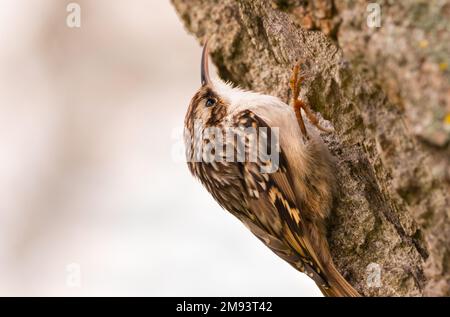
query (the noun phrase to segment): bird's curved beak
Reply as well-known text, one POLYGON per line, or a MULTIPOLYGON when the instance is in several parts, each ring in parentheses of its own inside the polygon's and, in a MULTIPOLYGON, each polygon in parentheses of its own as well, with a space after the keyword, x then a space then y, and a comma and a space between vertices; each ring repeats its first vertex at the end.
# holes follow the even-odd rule
POLYGON ((210 77, 209 74, 208 55, 209 55, 208 48, 208 38, 205 42, 203 49, 201 60, 201 82, 202 86, 210 85, 211 83, 210 77))

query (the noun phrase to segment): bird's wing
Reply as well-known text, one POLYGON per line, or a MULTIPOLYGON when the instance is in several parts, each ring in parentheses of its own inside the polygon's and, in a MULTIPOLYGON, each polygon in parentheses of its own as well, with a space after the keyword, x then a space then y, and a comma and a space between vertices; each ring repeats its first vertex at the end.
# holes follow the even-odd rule
MULTIPOLYGON (((256 162, 247 161, 240 163, 244 189, 247 191, 247 205, 249 217, 241 217, 241 221, 264 243, 274 252, 297 269, 304 272, 309 276, 320 286, 326 286, 327 284, 322 265, 305 232, 305 220, 302 216, 301 210, 302 206, 297 206, 292 183, 288 170, 287 162, 282 148, 279 148, 279 154, 278 167, 274 173, 261 173, 261 166, 269 164, 258 148, 258 157, 256 162)), ((241 127, 253 128, 258 132, 258 137, 265 138, 269 153, 274 149, 270 149, 272 138, 276 136, 266 122, 250 110, 245 110, 236 114, 233 121, 241 127)), ((245 143, 245 151, 250 151, 249 144, 245 143)))

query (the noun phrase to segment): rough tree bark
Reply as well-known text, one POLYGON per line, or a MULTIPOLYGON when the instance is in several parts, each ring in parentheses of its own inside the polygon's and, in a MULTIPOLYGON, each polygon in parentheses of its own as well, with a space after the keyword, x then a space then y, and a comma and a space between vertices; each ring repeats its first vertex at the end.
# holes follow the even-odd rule
POLYGON ((291 68, 299 58, 305 65, 307 74, 301 96, 318 112, 333 124, 336 132, 325 140, 338 160, 338 174, 340 193, 330 224, 329 240, 335 262, 348 281, 366 296, 450 296, 450 70, 450 4, 446 1, 377 1, 381 6, 381 27, 370 28, 367 23, 369 15, 367 1, 299 0, 171 0, 187 29, 201 41, 209 36, 212 57, 221 77, 243 87, 289 99, 288 80, 291 68), (377 283, 375 272, 380 269, 381 283, 377 283))

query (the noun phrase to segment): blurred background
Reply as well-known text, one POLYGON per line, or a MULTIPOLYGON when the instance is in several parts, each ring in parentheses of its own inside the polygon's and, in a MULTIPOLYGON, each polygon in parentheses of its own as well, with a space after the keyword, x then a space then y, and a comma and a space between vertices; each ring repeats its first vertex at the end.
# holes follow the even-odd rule
POLYGON ((321 296, 314 283, 277 257, 248 232, 246 228, 220 207, 191 175, 181 158, 184 150, 180 138, 184 117, 190 98, 199 86, 199 65, 201 48, 194 38, 188 35, 168 1, 138 0, 128 1, 114 0, 76 1, 81 7, 81 28, 71 28, 66 25, 68 0, 2 0, 0 18, 0 296, 79 296, 321 296))

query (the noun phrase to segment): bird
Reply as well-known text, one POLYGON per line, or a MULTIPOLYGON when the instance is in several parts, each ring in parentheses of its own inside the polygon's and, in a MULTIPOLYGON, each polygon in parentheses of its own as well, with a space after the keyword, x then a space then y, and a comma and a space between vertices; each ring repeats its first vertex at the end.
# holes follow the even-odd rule
POLYGON ((267 247, 297 270, 310 277, 325 296, 338 297, 356 297, 361 296, 340 273, 334 265, 327 240, 327 223, 337 191, 335 159, 330 153, 320 136, 319 130, 329 133, 331 129, 322 127, 309 106, 299 98, 300 85, 303 79, 301 75, 301 64, 297 63, 293 68, 289 83, 293 101, 291 106, 277 97, 243 89, 221 79, 210 77, 208 40, 205 40, 201 57, 201 86, 191 99, 185 118, 184 138, 188 168, 219 204, 242 222, 267 247), (303 120, 302 113, 306 115, 309 121, 303 120))

